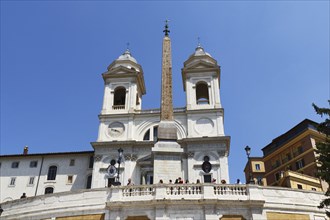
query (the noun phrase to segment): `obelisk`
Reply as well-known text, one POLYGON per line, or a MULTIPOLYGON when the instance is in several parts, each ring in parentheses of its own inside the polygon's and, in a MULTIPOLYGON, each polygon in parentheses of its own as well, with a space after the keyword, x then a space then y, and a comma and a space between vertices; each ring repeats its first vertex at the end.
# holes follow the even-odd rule
POLYGON ((168 28, 168 20, 166 20, 165 29, 164 31, 165 35, 163 39, 162 52, 162 75, 161 104, 160 123, 158 129, 158 141, 165 140, 177 140, 177 133, 175 125, 173 116, 172 83, 172 68, 171 45, 171 41, 169 35, 170 30, 168 28))
POLYGON ((153 154, 154 174, 154 182, 158 183, 160 179, 167 183, 170 179, 174 180, 182 176, 181 166, 181 159, 183 151, 181 147, 177 142, 177 130, 174 119, 173 115, 172 84, 172 69, 171 46, 171 41, 169 35, 168 19, 166 20, 165 29, 164 31, 165 35, 163 39, 162 52, 162 76, 161 105, 160 122, 158 128, 157 142, 152 149, 153 154))

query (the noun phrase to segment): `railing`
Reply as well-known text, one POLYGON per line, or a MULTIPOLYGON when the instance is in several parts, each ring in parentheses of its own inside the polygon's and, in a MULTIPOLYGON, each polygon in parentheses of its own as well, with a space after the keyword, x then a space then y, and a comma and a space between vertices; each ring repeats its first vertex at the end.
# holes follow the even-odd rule
MULTIPOLYGON (((145 113, 160 113, 160 109, 158 108, 154 109, 150 109, 140 110, 135 110, 136 112, 145 113)), ((186 107, 181 107, 177 108, 173 108, 173 112, 175 113, 178 112, 182 112, 186 111, 186 107)))
POLYGON ((208 105, 209 104, 209 100, 203 99, 199 100, 197 100, 197 105, 208 105))
POLYGON ((186 184, 184 185, 180 185, 166 186, 166 194, 169 195, 193 195, 202 194, 202 187, 199 185, 192 184, 186 185, 186 184))
POLYGON ((138 186, 134 186, 110 187, 111 196, 109 198, 109 202, 139 201, 144 201, 162 199, 176 200, 177 199, 199 199, 238 200, 247 200, 249 193, 249 191, 246 185, 215 184, 205 183, 207 184, 159 184, 138 186))
POLYGON ((112 108, 114 110, 120 110, 125 109, 125 105, 113 105, 112 108))
POLYGON ((122 189, 122 196, 125 197, 143 196, 150 195, 154 195, 155 193, 155 188, 148 186, 128 186, 122 189))
POLYGON ((216 185, 218 186, 214 186, 214 194, 217 195, 247 195, 247 189, 245 185, 243 186, 236 185, 232 186, 228 185, 221 186, 223 185, 216 185))

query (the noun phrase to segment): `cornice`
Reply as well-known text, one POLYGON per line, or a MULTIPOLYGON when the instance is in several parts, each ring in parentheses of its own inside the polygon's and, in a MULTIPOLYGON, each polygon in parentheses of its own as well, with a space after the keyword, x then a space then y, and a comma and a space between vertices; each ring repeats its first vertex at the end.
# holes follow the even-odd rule
POLYGON ((326 136, 324 136, 320 133, 314 130, 310 129, 309 129, 305 131, 292 139, 281 146, 277 147, 279 148, 277 149, 263 158, 263 161, 265 161, 269 159, 275 155, 277 155, 281 153, 281 152, 286 150, 293 145, 308 136, 311 135, 315 136, 319 138, 323 138, 326 136))

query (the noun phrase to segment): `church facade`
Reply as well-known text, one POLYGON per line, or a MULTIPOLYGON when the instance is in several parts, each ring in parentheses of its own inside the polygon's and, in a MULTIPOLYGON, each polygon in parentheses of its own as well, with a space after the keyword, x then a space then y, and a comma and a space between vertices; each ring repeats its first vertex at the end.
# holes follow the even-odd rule
POLYGON ((30 154, 26 151, 21 155, 1 155, 1 192, 0 199, 3 219, 132 219, 233 219, 305 219, 326 220, 324 211, 316 208, 323 195, 318 192, 238 184, 229 184, 228 161, 230 146, 230 137, 224 134, 224 114, 220 97, 220 65, 200 44, 184 63, 182 70, 182 79, 186 96, 186 108, 173 108, 172 99, 172 86, 171 43, 167 23, 164 32, 162 58, 162 93, 160 109, 142 110, 143 96, 146 92, 143 70, 128 49, 107 67, 107 71, 102 74, 104 82, 104 98, 99 120, 98 139, 91 144, 95 151, 40 154, 30 154), (19 198, 24 191, 28 198, 19 198))

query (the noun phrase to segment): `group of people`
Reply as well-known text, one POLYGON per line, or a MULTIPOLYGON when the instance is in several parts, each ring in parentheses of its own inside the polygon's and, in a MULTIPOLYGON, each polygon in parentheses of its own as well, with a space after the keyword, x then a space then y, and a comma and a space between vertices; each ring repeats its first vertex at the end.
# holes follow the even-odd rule
MULTIPOLYGON (((186 181, 182 181, 184 180, 180 177, 179 177, 175 180, 174 184, 189 184, 189 180, 187 179, 186 181)), ((214 183, 216 183, 216 179, 214 177, 211 182, 214 183)), ((199 179, 197 179, 196 182, 196 184, 200 184, 201 183, 199 179)), ((223 184, 226 184, 226 181, 225 180, 221 180, 222 185, 223 184)), ((162 179, 158 182, 161 184, 163 184, 164 183, 162 179)), ((172 180, 170 178, 169 183, 169 184, 173 184, 172 180)))
MULTIPOLYGON (((174 184, 185 184, 183 183, 188 184, 189 182, 188 178, 186 181, 182 181, 184 180, 180 177, 179 177, 175 180, 174 184)), ((161 184, 163 184, 163 180, 161 178, 159 182, 161 184)), ((173 184, 172 180, 170 178, 169 183, 169 184, 173 184)), ((198 181, 197 179, 197 183, 200 183, 199 179, 198 181)))
MULTIPOLYGON (((188 179, 185 181, 180 177, 179 177, 175 180, 174 184, 189 184, 189 180, 188 179)), ((131 186, 134 185, 134 184, 131 179, 130 177, 128 180, 127 186, 131 186)), ((222 179, 224 180, 221 180, 221 184, 226 184, 226 180, 222 179)), ((240 179, 237 179, 236 185, 237 184, 241 184, 240 179)), ((211 182, 214 183, 216 183, 216 179, 214 177, 211 182)), ((196 182, 196 184, 200 184, 201 183, 199 179, 197 179, 196 182)), ((161 178, 159 181, 160 184, 163 184, 164 182, 161 178)), ((169 184, 173 184, 172 180, 170 178, 169 183, 169 184)))

